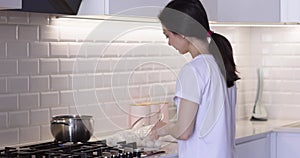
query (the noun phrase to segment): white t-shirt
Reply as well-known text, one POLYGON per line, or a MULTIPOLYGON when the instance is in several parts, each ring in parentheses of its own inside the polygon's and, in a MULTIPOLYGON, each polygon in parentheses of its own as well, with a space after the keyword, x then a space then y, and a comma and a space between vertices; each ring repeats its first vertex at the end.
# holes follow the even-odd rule
POLYGON ((199 104, 194 131, 188 140, 179 140, 178 143, 179 149, 178 153, 180 158, 235 158, 235 117, 236 95, 236 87, 227 88, 226 83, 214 58, 211 54, 200 54, 191 61, 183 66, 178 76, 174 100, 179 110, 180 99, 182 98, 199 104))

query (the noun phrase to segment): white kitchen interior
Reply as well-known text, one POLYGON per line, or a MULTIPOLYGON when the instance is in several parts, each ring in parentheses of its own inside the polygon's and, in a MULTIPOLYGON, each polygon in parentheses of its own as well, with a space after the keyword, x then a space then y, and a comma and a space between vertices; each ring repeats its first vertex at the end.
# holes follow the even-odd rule
MULTIPOLYGON (((156 105, 141 108, 133 105, 143 102, 168 102, 170 119, 174 118, 176 109, 172 101, 172 96, 175 89, 176 75, 182 65, 189 60, 190 56, 181 56, 173 48, 169 47, 158 22, 143 20, 120 20, 84 18, 58 17, 51 14, 10 11, 0 11, 0 146, 6 146, 44 141, 53 140, 50 130, 50 121, 52 116, 63 114, 85 114, 94 116, 95 126, 94 137, 101 137, 130 128, 133 120, 132 112, 136 110, 143 114, 151 111, 156 105)), ((300 119, 300 62, 300 25, 293 23, 225 23, 211 22, 212 30, 226 36, 230 41, 234 49, 234 56, 241 79, 237 83, 238 91, 237 110, 237 121, 246 122, 246 126, 252 123, 249 121, 254 104, 257 88, 257 69, 260 68, 263 72, 262 103, 266 107, 269 120, 295 121, 300 119)))

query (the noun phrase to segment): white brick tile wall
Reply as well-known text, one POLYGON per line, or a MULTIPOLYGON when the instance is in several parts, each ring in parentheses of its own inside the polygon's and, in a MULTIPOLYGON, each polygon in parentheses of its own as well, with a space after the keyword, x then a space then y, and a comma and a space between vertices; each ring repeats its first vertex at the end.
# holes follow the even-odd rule
POLYGON ((18 111, 16 112, 9 112, 9 126, 10 128, 25 127, 29 126, 29 111, 18 111))
POLYGON ((64 58, 63 59, 59 59, 59 65, 60 65, 59 69, 59 73, 62 74, 70 74, 72 73, 74 68, 74 64, 76 61, 76 59, 72 59, 64 58))
POLYGON ((79 91, 74 93, 75 106, 76 105, 83 105, 96 104, 98 103, 97 98, 96 92, 93 90, 81 90, 79 91))
POLYGON ((77 107, 76 106, 73 106, 69 107, 69 114, 78 115, 77 107))
POLYGON ((85 44, 81 43, 75 43, 71 42, 70 44, 69 42, 69 53, 70 57, 84 57, 86 56, 86 52, 83 47, 84 47, 83 45, 85 44))
POLYGON ((36 126, 37 125, 41 125, 48 124, 50 121, 50 112, 48 108, 44 108, 46 109, 39 109, 31 110, 30 113, 30 125, 36 126))
POLYGON ((7 23, 7 12, 5 11, 1 11, 0 14, 0 23, 7 23))
POLYGON ((18 109, 18 96, 15 94, 1 94, 0 97, 0 112, 4 112, 16 110, 18 109))
POLYGON ((16 25, 2 25, 1 23, 0 28, 0 33, 1 35, 0 40, 16 40, 17 36, 16 25))
POLYGON ((4 112, 2 112, 4 113, 0 112, 0 130, 6 129, 8 126, 8 113, 4 112))
POLYGON ((80 106, 75 106, 77 113, 81 115, 88 115, 95 116, 96 119, 98 117, 96 116, 100 116, 104 113, 101 110, 101 106, 98 106, 98 104, 96 104, 92 105, 80 106))
POLYGON ((106 45, 105 50, 102 54, 104 58, 105 57, 116 57, 123 53, 123 50, 119 48, 122 46, 119 46, 124 44, 120 43, 110 43, 106 45))
POLYGON ((51 42, 50 45, 50 56, 53 57, 68 57, 68 43, 62 42, 51 42))
POLYGON ((0 78, 0 94, 5 93, 6 93, 7 89, 6 87, 7 83, 6 82, 6 78, 0 78))
MULTIPOLYGON (((129 105, 135 102, 148 101, 168 101, 173 104, 172 97, 175 91, 175 84, 176 76, 183 64, 191 59, 190 55, 181 55, 174 49, 168 46, 167 41, 162 33, 160 24, 153 24, 119 21, 102 21, 75 19, 50 19, 50 14, 32 13, 22 13, 14 11, 0 12, 0 119, 0 146, 40 140, 53 140, 50 130, 50 119, 52 115, 67 114, 91 114, 95 119, 95 135, 100 135, 109 131, 114 131, 129 127, 130 119, 128 114, 130 110, 129 105), (38 134, 28 135, 34 132, 38 134)), ((298 26, 286 28, 282 27, 253 27, 223 26, 213 25, 213 30, 226 36, 232 43, 236 64, 242 80, 238 81, 237 118, 249 117, 252 110, 256 92, 257 76, 256 69, 262 66, 264 74, 263 102, 267 107, 270 118, 299 118, 299 101, 300 89, 299 85, 300 73, 299 57, 300 47, 300 30, 298 26), (287 113, 292 114, 286 117, 287 113)), ((176 109, 173 105, 171 110, 174 114, 176 109)))
POLYGON ((170 81, 176 81, 177 75, 176 73, 171 70, 163 70, 159 72, 161 77, 161 81, 163 82, 170 81))
POLYGON ((79 75, 71 75, 70 78, 70 82, 71 86, 70 84, 71 89, 86 89, 90 86, 87 85, 91 84, 87 82, 88 78, 87 80, 87 75, 81 74, 77 74, 79 75))
POLYGON ((30 13, 29 14, 29 23, 32 24, 47 25, 49 24, 50 18, 50 17, 46 15, 41 13, 36 13, 32 12, 30 13))
POLYGON ((55 108, 51 108, 50 113, 51 118, 53 116, 60 115, 64 115, 69 114, 69 107, 53 107, 55 108))
POLYGON ((21 76, 17 77, 8 77, 7 80, 7 91, 11 93, 24 92, 28 92, 29 88, 29 77, 25 76, 21 76))
POLYGON ((28 57, 28 43, 26 42, 19 42, 13 41, 15 42, 7 42, 7 57, 10 58, 24 58, 28 57))
POLYGON ((112 89, 108 88, 104 88, 106 89, 101 89, 96 91, 97 98, 100 103, 109 102, 113 102, 114 100, 113 94, 112 93, 112 89))
POLYGON ((22 12, 16 12, 11 11, 7 12, 8 19, 8 23, 13 24, 27 24, 29 23, 29 19, 28 14, 30 13, 22 12))
POLYGON ((51 133, 50 129, 51 129, 49 124, 47 125, 42 125, 41 128, 41 140, 49 140, 53 141, 54 139, 54 138, 51 133))
POLYGON ((4 146, 15 145, 19 143, 19 130, 16 128, 11 128, 13 129, 1 130, 0 132, 0 136, 1 140, 0 142, 0 146, 4 146))
POLYGON ((35 109, 39 107, 39 93, 24 93, 19 95, 19 107, 21 110, 26 109, 35 109))
POLYGON ((26 25, 19 25, 18 28, 18 40, 31 41, 35 41, 39 40, 38 31, 38 26, 26 25))
POLYGON ((42 93, 41 94, 41 107, 54 107, 59 105, 59 93, 57 92, 44 92, 42 93))
POLYGON ((140 87, 138 86, 129 86, 131 87, 128 86, 127 88, 128 92, 127 92, 130 98, 130 100, 135 100, 136 98, 140 98, 140 87))
POLYGON ((91 58, 93 59, 78 59, 75 61, 74 68, 74 72, 77 73, 94 73, 96 69, 98 61, 99 60, 95 59, 91 58))
MULTIPOLYGON (((285 80, 280 83, 281 87, 280 86, 280 91, 284 92, 288 92, 291 91, 297 93, 299 93, 300 91, 300 83, 299 79, 294 79, 296 80, 285 80)), ((276 91, 278 90, 273 90, 276 91)))
POLYGON ((20 128, 20 131, 19 135, 20 139, 20 143, 35 142, 40 140, 40 127, 38 126, 34 126, 32 127, 20 128))
POLYGON ((299 118, 299 107, 297 106, 291 106, 287 104, 283 104, 279 105, 273 105, 269 107, 267 107, 269 118, 282 118, 294 120, 299 118), (285 108, 282 108, 283 107, 285 108))
POLYGON ((83 52, 81 53, 79 54, 84 54, 82 53, 85 52, 87 57, 99 57, 101 58, 106 51, 105 50, 108 46, 108 44, 106 43, 88 43, 90 44, 86 44, 82 46, 80 52, 83 52))
POLYGON ((111 63, 112 61, 108 58, 109 59, 102 58, 98 60, 97 59, 97 63, 95 71, 97 73, 110 72, 111 70, 111 63))
POLYGON ((112 90, 112 95, 114 96, 114 100, 118 102, 122 101, 126 101, 131 99, 129 94, 129 90, 128 88, 130 87, 125 86, 127 87, 113 87, 112 90))
POLYGON ((68 75, 51 75, 50 78, 50 89, 53 90, 68 90, 70 86, 69 87, 70 83, 69 85, 69 79, 68 75))
POLYGON ((17 73, 17 60, 6 60, 0 59, 0 72, 1 76, 10 75, 16 75, 17 73))
POLYGON ((95 81, 94 80, 95 76, 94 74, 91 74, 87 75, 71 75, 70 77, 70 81, 71 85, 70 86, 73 90, 76 89, 86 89, 93 88, 96 86, 94 85, 95 81))
POLYGON ((39 72, 39 60, 37 59, 23 59, 18 61, 18 73, 22 75, 37 75, 39 72))
POLYGON ((117 103, 110 103, 100 104, 102 105, 98 107, 101 108, 103 115, 99 115, 99 117, 102 116, 101 118, 103 118, 109 116, 114 116, 125 115, 129 113, 131 106, 130 108, 129 103, 124 102, 121 102, 117 103))
POLYGON ((96 76, 95 81, 97 84, 98 85, 99 83, 99 86, 104 87, 111 87, 112 83, 112 78, 113 74, 109 73, 105 73, 103 74, 98 75, 100 76, 96 76))
POLYGON ((5 58, 6 56, 6 43, 4 42, 0 42, 0 58, 5 58))
POLYGON ((39 31, 40 31, 39 34, 40 37, 38 38, 43 41, 58 41, 59 37, 59 28, 57 26, 49 25, 41 25, 39 31))
POLYGON ((48 57, 49 55, 49 43, 43 42, 32 42, 34 43, 29 43, 29 56, 33 58, 36 57, 48 57))
POLYGON ((73 91, 62 91, 60 94, 60 105, 64 106, 68 106, 75 105, 74 93, 76 92, 73 91))
POLYGON ((115 117, 107 116, 110 118, 100 119, 95 119, 95 122, 94 127, 95 131, 107 132, 108 131, 117 131, 115 130, 123 129, 129 126, 128 121, 129 120, 128 116, 119 116, 115 117))
POLYGON ((31 76, 29 80, 29 91, 32 92, 37 92, 48 91, 50 88, 50 81, 49 76, 43 75, 45 76, 31 76))
POLYGON ((59 69, 58 64, 58 59, 40 59, 40 73, 43 74, 57 74, 59 69))
POLYGON ((269 79, 275 79, 273 80, 283 79, 287 80, 294 79, 295 77, 295 71, 293 69, 289 68, 272 67, 264 68, 264 78, 269 79), (283 74, 285 75, 282 75, 283 74))
MULTIPOLYGON (((75 20, 66 18, 64 19, 54 19, 50 22, 53 24, 57 26, 59 26, 60 32, 59 31, 60 40, 63 41, 90 41, 94 38, 88 38, 89 36, 93 36, 92 32, 95 27, 101 20, 95 20, 97 21, 89 20, 83 20, 81 21, 83 22, 79 23, 75 20), (76 26, 78 27, 73 27, 76 26)), ((98 34, 96 37, 97 40, 97 36, 99 36, 98 34)))
POLYGON ((116 73, 112 74, 111 81, 111 85, 114 87, 125 86, 123 85, 128 86, 130 82, 129 83, 130 79, 130 73, 126 73, 128 72, 124 73, 116 73))

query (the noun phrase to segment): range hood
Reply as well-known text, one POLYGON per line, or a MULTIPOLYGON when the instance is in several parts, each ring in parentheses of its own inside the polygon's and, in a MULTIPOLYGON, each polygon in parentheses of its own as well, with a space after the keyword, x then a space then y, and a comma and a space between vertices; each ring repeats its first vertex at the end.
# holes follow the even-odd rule
POLYGON ((22 7, 21 11, 29 12, 48 13, 55 14, 59 14, 76 15, 79 9, 82 0, 23 0, 22 3, 22 7))

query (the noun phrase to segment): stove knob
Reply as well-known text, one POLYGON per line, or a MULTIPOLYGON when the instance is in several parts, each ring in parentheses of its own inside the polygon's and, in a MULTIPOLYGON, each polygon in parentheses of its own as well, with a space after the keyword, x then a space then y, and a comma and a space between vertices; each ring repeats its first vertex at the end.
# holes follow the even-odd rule
POLYGON ((111 158, 112 156, 112 154, 108 152, 102 152, 102 154, 101 158, 111 158))
POLYGON ((141 158, 141 153, 142 153, 140 149, 134 149, 133 153, 133 157, 136 158, 141 158))

